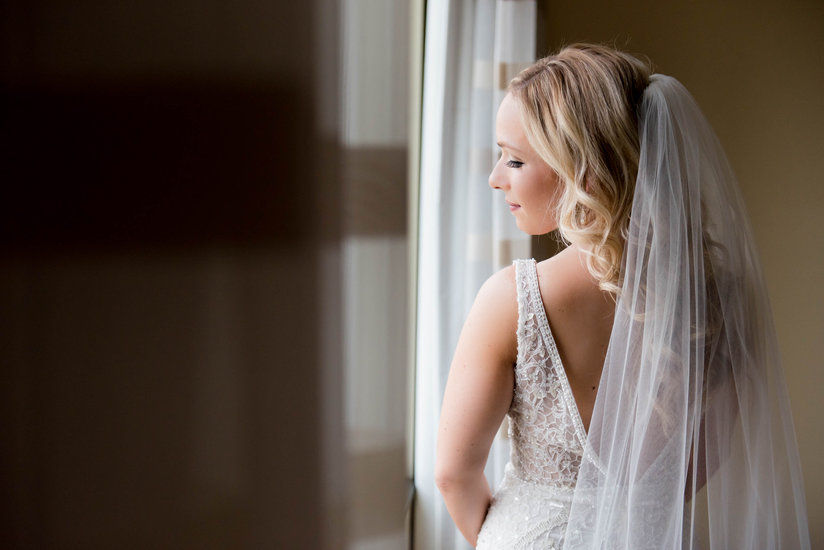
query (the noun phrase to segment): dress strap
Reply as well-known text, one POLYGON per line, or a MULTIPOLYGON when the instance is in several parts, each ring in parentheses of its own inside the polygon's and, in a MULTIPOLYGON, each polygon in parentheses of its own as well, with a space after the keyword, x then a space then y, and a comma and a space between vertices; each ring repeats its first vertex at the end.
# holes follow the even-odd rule
POLYGON ((540 338, 539 311, 536 307, 534 292, 532 281, 536 273, 537 265, 534 259, 520 259, 513 262, 516 272, 516 285, 518 305, 518 320, 517 343, 518 348, 517 363, 521 365, 534 358, 536 353, 541 353, 542 348, 540 338))
POLYGON ((539 288, 537 269, 537 264, 534 259, 520 260, 521 264, 516 264, 516 280, 518 287, 519 320, 518 329, 518 365, 534 360, 543 361, 553 373, 553 377, 560 382, 560 393, 573 424, 577 439, 590 459, 597 464, 587 442, 587 435, 564 368, 548 319, 539 288))

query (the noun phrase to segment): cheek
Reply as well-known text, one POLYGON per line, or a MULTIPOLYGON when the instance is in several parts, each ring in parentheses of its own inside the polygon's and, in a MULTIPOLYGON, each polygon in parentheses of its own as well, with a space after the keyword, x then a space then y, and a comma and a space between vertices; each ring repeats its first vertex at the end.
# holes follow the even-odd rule
POLYGON ((554 206, 556 205, 560 198, 562 191, 561 184, 556 174, 551 170, 545 175, 544 184, 545 194, 546 200, 554 206))
POLYGON ((535 207, 543 210, 547 208, 551 208, 557 202, 558 192, 557 180, 549 175, 545 172, 541 172, 530 177, 529 194, 535 207))
POLYGON ((561 193, 560 183, 554 171, 543 171, 533 180, 534 184, 531 190, 531 205, 530 224, 535 227, 525 228, 529 234, 545 234, 557 228, 557 208, 561 193))

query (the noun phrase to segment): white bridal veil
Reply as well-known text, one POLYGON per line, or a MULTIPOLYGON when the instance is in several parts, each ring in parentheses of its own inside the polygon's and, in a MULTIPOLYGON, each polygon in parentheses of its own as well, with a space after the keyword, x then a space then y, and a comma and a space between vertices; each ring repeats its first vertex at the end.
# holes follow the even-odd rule
POLYGON ((640 163, 626 248, 621 293, 567 531, 565 549, 782 549, 810 547, 802 481, 792 421, 766 289, 745 210, 734 177, 719 142, 691 96, 677 80, 655 74, 645 92, 639 115, 640 163))

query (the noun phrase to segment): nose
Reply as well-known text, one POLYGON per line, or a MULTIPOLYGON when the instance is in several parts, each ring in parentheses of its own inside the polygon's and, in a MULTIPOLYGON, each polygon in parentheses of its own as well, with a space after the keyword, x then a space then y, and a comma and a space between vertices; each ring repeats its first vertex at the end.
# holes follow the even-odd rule
POLYGON ((489 176, 488 182, 489 186, 493 189, 500 190, 504 190, 507 183, 505 178, 500 168, 500 159, 496 163, 491 172, 489 176))

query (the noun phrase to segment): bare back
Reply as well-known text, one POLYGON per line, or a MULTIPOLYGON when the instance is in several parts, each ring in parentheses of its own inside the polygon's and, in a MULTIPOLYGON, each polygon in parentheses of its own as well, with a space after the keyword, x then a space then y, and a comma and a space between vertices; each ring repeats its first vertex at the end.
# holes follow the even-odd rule
POLYGON ((599 289, 597 282, 588 272, 585 262, 585 254, 575 246, 571 246, 555 256, 538 264, 538 279, 541 296, 566 374, 584 426, 588 430, 612 328, 615 304, 611 295, 599 289))

